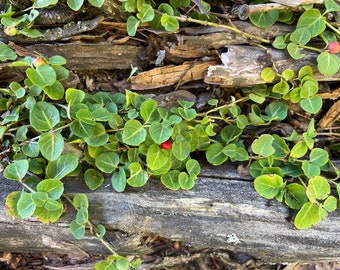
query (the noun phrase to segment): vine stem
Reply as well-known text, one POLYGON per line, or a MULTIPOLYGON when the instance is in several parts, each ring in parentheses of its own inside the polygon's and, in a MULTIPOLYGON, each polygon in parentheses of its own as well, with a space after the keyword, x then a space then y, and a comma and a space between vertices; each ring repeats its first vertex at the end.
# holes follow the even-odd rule
POLYGON ((170 16, 174 18, 175 18, 179 21, 184 22, 189 22, 199 24, 201 25, 215 27, 227 29, 243 36, 243 37, 258 41, 258 42, 263 43, 271 43, 271 41, 267 39, 266 39, 247 33, 240 30, 236 27, 234 26, 230 26, 222 24, 218 24, 213 22, 199 20, 184 16, 170 16))
MULTIPOLYGON (((98 239, 105 247, 108 250, 113 254, 111 255, 117 256, 121 256, 116 252, 115 252, 109 243, 102 238, 104 237, 100 237, 100 235, 97 230, 96 226, 89 220, 88 219, 87 224, 90 228, 90 231, 94 232, 95 235, 98 239)), ((65 194, 61 195, 72 205, 75 210, 79 210, 78 209, 73 203, 72 199, 68 196, 65 194)))

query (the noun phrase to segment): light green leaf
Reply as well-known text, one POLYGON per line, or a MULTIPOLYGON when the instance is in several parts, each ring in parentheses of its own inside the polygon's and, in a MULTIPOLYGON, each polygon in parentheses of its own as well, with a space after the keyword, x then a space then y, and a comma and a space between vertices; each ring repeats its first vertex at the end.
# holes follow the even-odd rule
POLYGON ((164 149, 162 149, 156 144, 151 144, 153 145, 149 146, 146 157, 147 166, 152 170, 157 170, 161 168, 168 162, 169 162, 170 152, 164 149))
POLYGON ((63 155, 59 156, 56 160, 52 161, 47 165, 46 170, 46 174, 49 178, 60 179, 66 176, 77 168, 78 164, 78 157, 74 155, 70 154, 66 154, 68 155, 63 155))
POLYGON ((31 108, 29 119, 30 117, 30 122, 34 129, 38 130, 39 131, 45 131, 50 130, 59 123, 60 119, 59 112, 56 107, 51 104, 44 101, 40 101, 36 103, 35 103, 32 109, 31 108))
POLYGON ((85 195, 87 194, 79 193, 75 195, 73 199, 73 203, 74 207, 79 208, 84 207, 88 208, 89 205, 87 196, 85 195))
POLYGON ((142 169, 141 165, 137 162, 132 162, 129 167, 130 171, 130 176, 127 180, 127 182, 130 186, 135 187, 139 187, 143 186, 147 182, 148 178, 147 172, 142 169))
POLYGON ((338 55, 329 53, 328 51, 325 51, 320 54, 319 54, 317 58, 318 68, 321 74, 326 75, 333 75, 337 73, 339 71, 340 67, 340 60, 338 55))
POLYGON ((87 169, 84 174, 84 180, 88 188, 93 191, 100 187, 103 183, 104 182, 104 178, 102 174, 96 170, 91 168, 92 169, 87 169))
POLYGON ((307 98, 301 100, 300 103, 301 108, 307 112, 314 114, 318 112, 322 107, 323 102, 321 97, 317 95, 307 98))
POLYGON ((76 239, 80 240, 84 237, 85 233, 85 225, 83 224, 78 224, 76 220, 73 220, 70 225, 70 230, 73 235, 76 239))
POLYGON ((311 178, 310 177, 308 184, 307 191, 307 195, 309 199, 312 203, 316 203, 318 199, 319 200, 325 200, 329 194, 330 192, 330 186, 328 182, 324 177, 320 176, 315 176, 311 178))
POLYGON ((306 202, 302 207, 296 216, 294 221, 294 225, 299 229, 306 229, 316 224, 320 221, 319 208, 320 207, 310 202, 306 202))
POLYGON ((29 164, 28 160, 17 160, 12 163, 8 165, 5 169, 3 173, 5 178, 9 179, 10 180, 22 180, 26 174, 28 170, 29 166, 29 164))
POLYGON ((272 144, 274 140, 273 136, 268 134, 262 134, 258 139, 254 140, 251 146, 252 150, 254 153, 264 157, 268 157, 274 154, 275 152, 275 150, 272 144))
POLYGON ((133 120, 128 120, 125 124, 122 137, 124 143, 129 144, 127 145, 137 146, 143 142, 144 142, 145 138, 146 138, 147 132, 140 122, 137 120, 131 119, 133 120))
POLYGON ((255 178, 254 183, 255 190, 257 191, 259 195, 267 199, 271 199, 275 197, 284 187, 286 185, 284 185, 282 177, 278 175, 274 174, 268 174, 264 175, 261 175, 255 178))
POLYGON ((42 181, 37 185, 37 191, 42 192, 46 192, 50 198, 55 199, 55 200, 60 198, 64 191, 64 187, 63 183, 59 180, 53 179, 46 179, 42 181))
POLYGON ((55 83, 56 81, 56 74, 53 68, 47 64, 43 64, 35 69, 31 68, 26 69, 26 73, 28 77, 32 82, 34 84, 39 87, 43 89, 44 87, 49 86, 55 83))
POLYGON ((312 37, 316 37, 324 31, 326 27, 325 21, 325 17, 321 14, 320 10, 316 9, 312 9, 305 11, 300 17, 297 24, 297 28, 307 28, 310 32, 312 37))
POLYGON ((36 208, 36 206, 32 197, 32 194, 30 193, 22 193, 17 203, 17 209, 18 213, 21 218, 27 218, 33 215, 34 212, 36 208))
POLYGON ((40 149, 40 151, 44 158, 45 158, 50 161, 56 160, 62 153, 64 146, 64 141, 63 136, 59 133, 45 133, 40 136, 40 137, 38 141, 38 145, 40 149))
POLYGON ((96 157, 95 164, 98 169, 105 173, 112 173, 117 167, 119 163, 119 156, 117 153, 113 152, 105 152, 100 154, 96 157))

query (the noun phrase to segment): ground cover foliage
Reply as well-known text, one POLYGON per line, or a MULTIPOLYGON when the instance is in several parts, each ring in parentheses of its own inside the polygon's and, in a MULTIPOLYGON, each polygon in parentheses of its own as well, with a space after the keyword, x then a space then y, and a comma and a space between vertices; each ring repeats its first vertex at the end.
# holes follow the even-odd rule
MULTIPOLYGON (((163 107, 155 100, 127 89, 124 93, 113 93, 101 92, 90 94, 81 89, 63 87, 63 81, 69 77, 69 70, 64 67, 68 60, 60 56, 28 56, 20 58, 9 45, 1 43, 1 61, 11 61, 11 67, 22 67, 25 71, 25 79, 19 82, 13 81, 1 87, 0 109, 2 117, 0 129, 1 149, 1 161, 4 168, 3 174, 8 179, 21 182, 23 189, 7 195, 6 208, 13 217, 22 218, 35 217, 43 223, 56 222, 64 212, 64 203, 69 202, 78 212, 69 227, 77 239, 82 239, 88 226, 111 252, 112 256, 96 265, 96 269, 130 269, 140 266, 140 259, 131 261, 117 254, 105 241, 105 226, 98 224, 92 224, 88 212, 90 205, 85 194, 78 194, 72 199, 64 194, 63 178, 82 175, 87 187, 94 191, 103 184, 105 175, 110 175, 113 192, 124 192, 127 185, 138 188, 144 185, 150 177, 157 178, 168 188, 173 190, 194 188, 200 172, 200 163, 196 160, 197 153, 204 153, 207 161, 217 166, 227 162, 246 162, 250 174, 254 179, 255 190, 264 198, 278 200, 296 211, 294 225, 299 229, 306 229, 327 218, 328 214, 337 209, 340 192, 339 171, 330 158, 338 152, 339 144, 336 131, 332 133, 332 144, 325 146, 317 143, 320 132, 316 129, 315 116, 322 109, 324 104, 319 94, 319 83, 314 77, 312 66, 304 66, 296 73, 289 69, 279 73, 274 65, 265 68, 260 75, 266 84, 241 89, 238 96, 232 96, 225 102, 215 99, 208 100, 205 111, 196 110, 194 102, 179 100, 177 106, 171 108, 163 107), (266 127, 279 122, 285 123, 292 105, 296 105, 311 119, 304 129, 294 130, 289 134, 269 133, 250 135, 248 129, 254 127, 266 127)), ((338 72, 340 67, 338 17, 340 5, 332 0, 325 1, 321 6, 312 4, 296 7, 297 10, 284 9, 250 14, 249 19, 256 26, 262 28, 269 27, 278 21, 296 25, 295 31, 268 41, 238 30, 232 22, 232 17, 225 19, 229 26, 212 11, 209 3, 204 2, 176 1, 165 3, 132 0, 121 2, 122 7, 132 14, 126 20, 127 33, 132 36, 137 35, 139 30, 148 27, 159 30, 174 31, 189 23, 221 27, 225 27, 252 40, 255 45, 262 46, 267 43, 278 49, 287 50, 290 56, 296 60, 305 56, 300 49, 308 49, 318 52, 317 67, 321 74, 331 76, 338 72)), ((18 14, 15 7, 9 4, 0 19, 6 35, 25 35, 33 38, 41 34, 34 27, 34 21, 39 15, 39 9, 59 4, 51 1, 38 1, 25 13, 18 14)), ((66 3, 72 10, 79 10, 83 3, 70 1, 66 3)), ((102 6, 100 1, 88 1, 94 6, 102 6)), ((253 4, 265 4, 266 1, 257 1, 253 4)))

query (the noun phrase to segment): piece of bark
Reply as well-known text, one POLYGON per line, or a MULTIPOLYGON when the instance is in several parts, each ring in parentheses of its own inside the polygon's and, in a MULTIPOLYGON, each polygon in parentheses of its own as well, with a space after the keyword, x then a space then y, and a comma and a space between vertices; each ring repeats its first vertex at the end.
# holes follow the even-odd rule
POLYGON ((177 84, 183 84, 187 82, 192 81, 203 79, 206 73, 209 66, 214 65, 219 62, 215 60, 203 62, 201 61, 191 62, 187 62, 181 65, 176 66, 172 65, 161 67, 155 68, 149 71, 143 72, 135 76, 131 77, 131 86, 132 90, 145 90, 158 88, 172 85, 177 84))
POLYGON ((318 54, 310 51, 300 51, 306 55, 301 60, 295 60, 285 51, 268 48, 266 51, 261 48, 254 46, 242 46, 233 45, 231 46, 227 46, 228 52, 220 54, 223 65, 214 66, 210 66, 207 74, 204 79, 205 82, 211 84, 217 84, 226 87, 234 88, 245 87, 249 87, 265 83, 266 82, 260 78, 261 71, 266 67, 274 65, 277 72, 281 73, 287 69, 292 69, 297 75, 300 68, 306 65, 310 65, 313 69, 313 78, 319 81, 338 81, 340 78, 340 73, 337 73, 331 76, 321 75, 317 69, 317 64, 316 59, 318 54))
POLYGON ((338 101, 334 103, 324 116, 322 117, 318 123, 318 126, 321 128, 330 128, 334 122, 338 120, 340 117, 340 100, 338 100, 338 101))
POLYGON ((69 43, 65 44, 60 43, 56 44, 37 44, 24 47, 29 50, 38 52, 49 57, 56 55, 60 55, 67 59, 67 63, 65 66, 70 69, 76 71, 83 71, 103 69, 107 70, 118 69, 131 69, 131 65, 136 65, 140 62, 137 56, 138 46, 124 44, 120 45, 115 45, 108 43, 96 43, 92 44, 88 43, 69 43))
MULTIPOLYGON (((253 184, 249 177, 242 177, 238 175, 234 164, 225 164, 218 167, 202 166, 202 174, 196 181, 196 185, 192 190, 171 191, 162 186, 159 180, 149 180, 146 186, 136 189, 128 188, 123 194, 112 191, 109 176, 103 186, 94 192, 90 192, 80 178, 72 178, 64 179, 66 193, 71 197, 76 193, 84 193, 88 196, 90 204, 89 217, 94 224, 104 224, 107 230, 106 238, 117 252, 123 254, 144 254, 150 252, 149 248, 141 245, 143 235, 151 233, 159 234, 168 239, 181 241, 194 248, 219 249, 234 252, 244 252, 266 263, 275 263, 323 261, 340 261, 339 245, 340 235, 339 231, 340 221, 340 210, 332 212, 326 220, 307 230, 297 230, 288 220, 290 213, 285 206, 275 201, 269 203, 255 192, 253 184)), ((75 240, 69 231, 69 224, 76 216, 70 206, 59 223, 46 225, 38 223, 35 219, 17 220, 10 217, 4 208, 4 199, 11 190, 20 190, 15 181, 2 180, 0 216, 0 250, 29 253, 52 251, 60 254, 67 253, 79 256, 87 254, 107 254, 100 242, 89 234, 82 240, 75 240)))

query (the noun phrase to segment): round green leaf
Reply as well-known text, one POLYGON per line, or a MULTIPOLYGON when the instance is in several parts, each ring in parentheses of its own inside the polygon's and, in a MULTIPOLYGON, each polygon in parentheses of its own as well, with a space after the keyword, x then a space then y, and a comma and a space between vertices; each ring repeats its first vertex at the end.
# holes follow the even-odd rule
POLYGON ((106 131, 104 126, 100 123, 96 123, 94 126, 94 130, 93 134, 89 137, 87 137, 86 136, 85 141, 88 145, 97 147, 100 146, 104 145, 108 140, 109 138, 109 136, 106 131))
POLYGON ((306 98, 310 97, 314 95, 318 92, 319 89, 318 82, 314 80, 308 80, 304 82, 300 90, 300 97, 302 98, 306 98))
POLYGON ((173 133, 173 129, 170 127, 157 122, 153 123, 152 123, 149 129, 149 131, 151 138, 156 142, 154 143, 160 144, 168 140, 172 134, 173 133))
POLYGON ((146 157, 147 166, 152 170, 157 170, 161 168, 168 162, 169 162, 170 151, 164 150, 166 149, 162 149, 156 144, 152 144, 148 149, 146 157))
POLYGON ((290 36, 290 40, 295 43, 302 45, 306 45, 310 40, 312 36, 311 37, 311 33, 308 28, 304 27, 300 27, 293 31, 290 36))
POLYGON ((104 4, 104 0, 88 0, 88 1, 92 6, 100 8, 104 4))
POLYGON ((47 211, 56 211, 62 208, 63 208, 63 206, 61 202, 59 201, 53 200, 55 199, 48 198, 45 204, 45 206, 44 206, 47 211))
POLYGON ((17 58, 17 54, 7 45, 3 43, 1 43, 0 46, 0 61, 15 60, 17 58))
POLYGON ((164 13, 161 18, 161 24, 165 29, 165 30, 170 32, 174 31, 177 31, 179 28, 179 23, 177 19, 168 15, 169 14, 164 13))
POLYGON ((147 172, 143 170, 143 169, 139 163, 138 162, 134 162, 129 165, 130 172, 130 176, 127 180, 127 182, 130 186, 135 187, 139 187, 143 186, 147 182, 148 178, 147 172))
POLYGON ((70 230, 73 235, 76 239, 80 240, 84 237, 85 233, 85 225, 83 224, 78 224, 76 220, 73 220, 70 225, 70 230))
POLYGON ((325 200, 329 194, 330 192, 330 186, 328 182, 324 177, 320 176, 315 176, 311 178, 310 177, 308 184, 307 191, 307 195, 309 199, 312 203, 316 203, 318 199, 319 200, 325 200))
POLYGON ((239 128, 235 125, 227 125, 221 130, 220 135, 224 142, 229 143, 234 142, 242 133, 242 129, 239 128))
POLYGON ((277 135, 278 134, 274 134, 272 135, 274 139, 272 143, 272 147, 275 149, 274 156, 274 157, 279 158, 283 158, 287 157, 290 151, 290 150, 284 139, 277 135))
POLYGON ((290 208, 295 209, 300 209, 308 200, 308 198, 306 194, 306 188, 303 186, 299 184, 295 183, 291 183, 286 186, 286 189, 284 194, 285 200, 285 202, 290 208))
POLYGON ((46 179, 42 181, 37 185, 37 191, 42 192, 46 192, 50 198, 55 199, 55 200, 60 198, 64 191, 64 187, 63 183, 59 180, 53 179, 46 179))
POLYGON ((194 159, 189 159, 186 163, 186 169, 189 175, 196 175, 196 176, 200 174, 200 169, 201 171, 200 165, 198 161, 194 159))
POLYGON ((39 131, 45 131, 50 130, 59 123, 60 119, 59 112, 56 107, 51 104, 44 101, 40 101, 36 103, 35 103, 32 109, 31 108, 29 119, 30 117, 30 122, 33 128, 39 131))
POLYGON ((296 43, 292 42, 287 45, 287 50, 291 57, 296 60, 303 58, 306 55, 301 53, 300 52, 301 49, 296 43))
POLYGON ((37 143, 35 142, 32 142, 28 143, 24 143, 22 147, 22 151, 26 156, 31 157, 33 158, 38 156, 39 154, 39 147, 37 143))
POLYGON ((28 160, 17 160, 12 163, 8 165, 5 169, 3 173, 4 177, 10 180, 22 180, 26 174, 28 170, 29 166, 29 164, 28 160))
POLYGON ((177 190, 181 187, 180 186, 178 179, 180 172, 176 170, 173 170, 169 172, 162 175, 161 176, 161 182, 168 188, 172 190, 177 190))
POLYGON ((274 40, 272 44, 274 48, 278 49, 282 49, 281 50, 286 48, 287 45, 286 44, 284 41, 284 37, 282 36, 277 36, 274 40))
POLYGON ((140 145, 145 140, 147 133, 147 132, 139 121, 137 120, 132 119, 127 121, 124 126, 123 134, 122 136, 123 142, 129 145, 136 146, 140 145))
POLYGON ((66 102, 70 104, 70 105, 78 103, 81 103, 85 97, 85 93, 84 91, 73 88, 68 88, 66 91, 65 96, 66 102))
POLYGON ((191 150, 190 140, 189 142, 188 139, 181 134, 178 134, 172 146, 172 148, 171 150, 173 154, 178 160, 182 161, 186 159, 189 155, 191 150))
POLYGON ((288 105, 282 102, 275 101, 277 102, 271 102, 267 107, 266 105, 265 111, 266 115, 272 120, 283 120, 286 118, 288 111, 288 105))
POLYGON ((326 29, 325 18, 318 9, 311 9, 306 11, 300 16, 300 17, 297 24, 297 28, 307 28, 310 32, 312 37, 318 36, 320 34, 326 29))
POLYGON ((140 21, 136 18, 133 16, 129 16, 127 20, 127 32, 129 36, 135 36, 136 33, 139 25, 140 23, 140 21))
POLYGON ((304 156, 307 152, 308 148, 305 142, 303 141, 301 141, 296 144, 295 144, 291 150, 290 157, 295 158, 300 158, 304 156))
POLYGON ((140 107, 140 114, 144 121, 146 123, 154 121, 154 120, 159 119, 159 115, 157 112, 157 108, 158 104, 157 101, 151 99, 143 102, 140 107), (156 119, 154 119, 155 117, 156 119))
POLYGON ((254 140, 251 146, 252 150, 254 153, 264 157, 268 157, 274 154, 275 152, 275 150, 272 144, 274 140, 273 136, 268 134, 262 134, 258 139, 254 140))
POLYGON ((119 156, 117 153, 113 152, 105 152, 100 154, 96 157, 95 164, 98 169, 105 173, 112 173, 117 167, 119 163, 119 156))
POLYGON ((85 207, 80 207, 82 208, 78 209, 76 216, 76 220, 78 224, 85 224, 88 220, 88 209, 85 207))
POLYGON ((319 206, 316 205, 310 202, 306 202, 302 207, 297 214, 295 218, 294 223, 295 227, 299 229, 306 229, 316 224, 320 221, 320 216, 319 214, 320 210, 319 206))
POLYGON ((56 179, 60 179, 66 176, 70 173, 74 171, 77 167, 79 163, 78 158, 77 156, 70 154, 66 154, 68 155, 63 155, 59 156, 56 160, 52 161, 47 165, 46 170, 46 175, 50 178, 56 179))
POLYGON ((318 112, 322 107, 323 102, 321 97, 317 95, 307 98, 301 100, 300 103, 301 108, 307 112, 314 114, 318 112))
POLYGON ((80 9, 83 4, 84 1, 82 0, 67 0, 67 4, 72 10, 77 11, 80 9))
POLYGON ((186 190, 191 189, 193 188, 195 184, 195 180, 191 177, 185 172, 180 172, 179 176, 178 177, 178 181, 181 188, 186 190))
POLYGON ((90 138, 94 133, 96 125, 87 123, 81 120, 76 120, 72 121, 70 128, 73 133, 77 136, 81 138, 88 137, 90 138))
POLYGON ((273 25, 277 20, 279 16, 279 11, 277 10, 271 10, 273 11, 257 13, 250 14, 249 18, 252 23, 253 24, 258 27, 261 28, 267 28, 273 25))
POLYGON ((56 74, 53 68, 47 64, 43 64, 35 69, 31 68, 26 69, 26 73, 28 77, 32 82, 34 84, 39 87, 43 89, 47 86, 53 85, 56 81, 56 74))
POLYGON ((84 174, 84 180, 88 188, 93 191, 100 187, 103 183, 104 182, 104 178, 102 174, 96 170, 94 169, 87 169, 84 174))
POLYGON ((59 100, 63 98, 64 96, 64 88, 60 81, 56 81, 51 85, 49 85, 43 88, 44 93, 51 99, 54 100, 59 100))
POLYGON ((32 197, 32 194, 30 193, 22 193, 17 203, 17 207, 18 213, 21 218, 27 218, 33 215, 34 212, 36 208, 36 206, 32 197))
POLYGON ((333 196, 331 196, 327 197, 327 198, 322 205, 322 206, 327 212, 331 212, 337 209, 337 203, 338 203, 337 199, 333 196))
POLYGON ((221 143, 217 142, 215 143, 214 143, 210 146, 208 148, 206 152, 206 157, 208 162, 214 165, 220 165, 227 161, 228 157, 223 151, 224 147, 221 143))
POLYGON ((126 174, 124 168, 120 167, 119 166, 119 171, 112 174, 111 180, 112 186, 113 187, 115 191, 119 192, 123 192, 125 190, 126 186, 126 174))
POLYGON ((319 166, 312 163, 306 160, 303 160, 302 165, 302 169, 305 174, 308 178, 319 175, 320 173, 320 168, 319 166))
POLYGON ((326 75, 333 75, 337 73, 339 71, 340 67, 340 60, 338 55, 329 53, 328 51, 325 51, 320 54, 319 54, 317 58, 318 68, 321 74, 326 75))
POLYGON ((267 199, 271 199, 275 197, 280 191, 284 186, 283 180, 281 176, 274 174, 267 174, 265 175, 261 175, 255 178, 254 183, 255 190, 256 190, 259 195, 267 199))
POLYGON ((327 151, 320 148, 314 148, 311 150, 310 157, 310 161, 311 163, 316 165, 320 167, 326 164, 329 160, 329 156, 327 151))
POLYGON ((40 149, 40 151, 44 158, 45 158, 50 161, 56 160, 62 153, 62 152, 64 148, 64 141, 63 136, 59 133, 45 133, 40 136, 38 143, 38 145, 40 149))
POLYGON ((20 191, 14 191, 7 195, 5 205, 6 205, 6 209, 8 213, 12 216, 16 218, 20 218, 19 214, 18 213, 17 207, 17 203, 21 196, 22 192, 20 191))
POLYGON ((261 78, 266 82, 270 82, 274 81, 274 80, 276 76, 276 74, 273 68, 269 67, 264 68, 261 72, 261 78))
POLYGON ((85 195, 87 194, 79 193, 75 195, 73 199, 73 203, 74 207, 79 208, 84 207, 88 208, 89 205, 87 196, 85 195))

